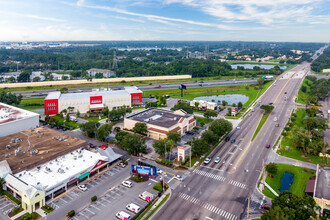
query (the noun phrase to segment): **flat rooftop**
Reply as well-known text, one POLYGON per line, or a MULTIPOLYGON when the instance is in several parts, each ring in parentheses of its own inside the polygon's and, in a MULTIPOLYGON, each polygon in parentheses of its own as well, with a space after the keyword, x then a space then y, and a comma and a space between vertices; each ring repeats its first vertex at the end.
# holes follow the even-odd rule
POLYGON ((324 168, 320 168, 320 172, 318 172, 318 177, 317 182, 316 191, 314 196, 318 198, 323 198, 329 200, 330 200, 330 168, 322 167, 324 168))
POLYGON ((125 118, 127 118, 133 120, 150 124, 162 127, 169 128, 179 123, 180 118, 188 118, 192 115, 188 114, 184 115, 173 114, 175 113, 169 110, 151 108, 148 109, 144 110, 135 114, 131 115, 125 118))
POLYGON ((63 182, 73 176, 79 174, 83 171, 94 166, 99 160, 105 160, 108 158, 97 153, 95 153, 88 150, 83 150, 79 149, 77 150, 59 157, 55 159, 29 170, 25 170, 15 174, 15 176, 24 182, 31 185, 40 187, 44 190, 50 189, 63 182))
POLYGON ((23 170, 30 169, 44 163, 57 157, 61 156, 79 148, 88 146, 86 141, 70 136, 49 128, 43 127, 40 127, 33 130, 35 131, 27 130, 4 137, 0 137, 0 161, 7 160, 8 163, 14 174, 19 172, 23 170))
POLYGON ((35 116, 39 116, 37 115, 39 114, 32 112, 22 109, 9 105, 2 103, 0 103, 0 125, 2 124, 6 124, 6 123, 15 121, 35 116))

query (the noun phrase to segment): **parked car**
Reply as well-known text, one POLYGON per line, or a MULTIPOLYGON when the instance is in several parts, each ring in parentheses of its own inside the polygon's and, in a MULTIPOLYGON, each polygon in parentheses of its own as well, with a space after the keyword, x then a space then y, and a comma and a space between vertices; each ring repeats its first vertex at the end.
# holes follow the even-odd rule
POLYGON ((232 138, 231 143, 235 143, 236 139, 235 141, 235 138, 232 138))
POLYGON ((95 145, 91 143, 88 144, 90 148, 95 148, 95 145))
POLYGON ((86 185, 79 185, 78 188, 82 191, 87 191, 87 189, 88 189, 86 185))
POLYGON ((270 210, 271 208, 271 204, 266 204, 266 203, 262 205, 262 208, 266 210, 270 210))
POLYGON ((129 181, 126 180, 122 182, 122 185, 126 187, 131 188, 133 185, 133 183, 129 181))
POLYGON ((140 206, 137 205, 133 203, 131 203, 127 205, 126 208, 127 209, 135 213, 137 213, 141 210, 140 206))
POLYGON ((270 145, 266 145, 266 148, 270 148, 270 145))
POLYGON ((52 124, 51 123, 50 127, 53 128, 56 126, 52 124))
POLYGON ((65 127, 63 127, 62 130, 65 131, 68 129, 65 127))
POLYGON ((162 170, 158 169, 157 172, 158 174, 162 174, 164 172, 162 170))
POLYGON ((256 110, 254 109, 250 110, 253 112, 256 110))
POLYGON ((104 144, 103 144, 99 147, 104 150, 108 148, 108 146, 104 144))
POLYGON ((186 134, 190 135, 194 135, 194 132, 190 131, 187 131, 186 134))
POLYGON ((211 159, 212 158, 208 157, 204 160, 204 164, 209 164, 211 160, 211 159))
POLYGON ((219 163, 221 159, 219 158, 221 157, 216 157, 215 162, 215 163, 219 163))
POLYGON ((127 220, 131 218, 131 216, 127 213, 123 211, 121 211, 117 213, 116 212, 116 216, 118 219, 127 220))
POLYGON ((121 162, 118 164, 118 165, 123 168, 125 168, 127 165, 125 163, 121 162))
POLYGON ((176 179, 180 181, 184 180, 183 179, 183 177, 179 175, 176 175, 175 178, 176 179))
POLYGON ((47 126, 47 122, 43 122, 44 127, 46 124, 47 126))
POLYGON ((59 126, 56 126, 57 129, 61 129, 63 127, 59 126))

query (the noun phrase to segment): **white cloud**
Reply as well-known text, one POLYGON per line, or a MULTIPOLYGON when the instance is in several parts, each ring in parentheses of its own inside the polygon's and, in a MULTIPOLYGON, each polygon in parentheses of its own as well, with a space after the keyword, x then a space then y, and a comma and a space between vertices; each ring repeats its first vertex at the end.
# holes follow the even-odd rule
POLYGON ((14 16, 12 15, 17 16, 18 16, 22 17, 35 19, 40 20, 56 22, 65 22, 65 20, 56 18, 43 16, 31 14, 17 13, 10 11, 12 12, 6 11, 0 11, 0 14, 14 16))

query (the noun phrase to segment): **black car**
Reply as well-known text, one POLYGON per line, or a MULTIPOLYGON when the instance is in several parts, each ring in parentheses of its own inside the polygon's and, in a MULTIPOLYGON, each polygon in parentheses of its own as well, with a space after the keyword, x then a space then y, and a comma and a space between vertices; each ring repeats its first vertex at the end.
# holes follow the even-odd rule
POLYGON ((230 137, 228 135, 225 140, 225 141, 229 142, 227 141, 230 141, 230 137))
POLYGON ((63 127, 59 126, 56 126, 57 129, 61 129, 63 127))
POLYGON ((187 131, 186 134, 190 135, 194 135, 195 134, 191 131, 187 131))
POLYGON ((53 128, 56 126, 52 124, 51 123, 50 127, 53 128))
POLYGON ((64 127, 63 126, 62 130, 65 131, 68 129, 64 127))
POLYGON ((152 85, 152 83, 149 83, 149 85, 152 85))
POLYGON ((47 125, 47 123, 45 122, 43 122, 43 125, 47 125))

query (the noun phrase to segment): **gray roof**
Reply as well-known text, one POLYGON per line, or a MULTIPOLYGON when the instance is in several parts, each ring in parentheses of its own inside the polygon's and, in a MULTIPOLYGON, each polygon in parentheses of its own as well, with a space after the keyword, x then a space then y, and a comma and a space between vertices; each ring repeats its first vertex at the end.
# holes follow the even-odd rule
POLYGON ((180 118, 188 118, 192 115, 188 114, 184 115, 184 116, 176 114, 170 110, 151 108, 145 110, 129 116, 126 118, 133 120, 150 124, 162 127, 169 128, 179 123, 180 118))
POLYGON ((91 92, 73 93, 69 93, 61 94, 60 98, 61 100, 65 100, 70 99, 68 100, 76 99, 80 99, 83 97, 97 96, 108 97, 118 96, 118 97, 130 94, 127 91, 123 90, 112 90, 110 91, 95 91, 91 92))
POLYGON ((53 99, 59 99, 60 95, 61 97, 61 92, 57 91, 56 92, 52 92, 48 93, 47 97, 45 98, 46 100, 53 99))
POLYGON ((4 161, 0 161, 0 178, 4 178, 7 174, 11 174, 12 172, 12 171, 7 161, 8 160, 2 160, 4 161))
POLYGON ((109 147, 104 150, 100 148, 98 148, 98 152, 103 156, 104 156, 108 157, 108 161, 111 162, 112 162, 120 158, 121 157, 123 156, 120 154, 115 153, 111 147, 109 147))
POLYGON ((317 184, 316 188, 315 192, 316 191, 314 196, 321 199, 322 198, 329 200, 330 200, 330 168, 321 167, 319 168, 320 172, 318 172, 317 184))

